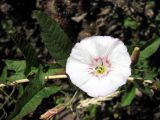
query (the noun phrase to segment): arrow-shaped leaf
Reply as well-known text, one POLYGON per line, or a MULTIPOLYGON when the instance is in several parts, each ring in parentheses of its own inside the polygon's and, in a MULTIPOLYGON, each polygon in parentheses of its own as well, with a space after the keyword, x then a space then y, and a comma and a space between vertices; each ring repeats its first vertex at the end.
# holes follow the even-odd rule
POLYGON ((46 14, 40 11, 36 11, 35 14, 36 12, 36 17, 41 29, 41 33, 42 39, 49 52, 52 56, 53 57, 57 60, 57 62, 64 66, 65 64, 65 62, 70 53, 72 47, 72 43, 66 33, 64 32, 56 21, 46 14))

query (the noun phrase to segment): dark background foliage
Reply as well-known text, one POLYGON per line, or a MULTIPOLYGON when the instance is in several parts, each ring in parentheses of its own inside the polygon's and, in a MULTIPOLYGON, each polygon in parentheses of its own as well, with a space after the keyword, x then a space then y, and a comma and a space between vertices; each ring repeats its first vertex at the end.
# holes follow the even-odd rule
MULTIPOLYGON (((8 34, 14 32, 15 30, 36 48, 36 53, 43 63, 48 63, 53 60, 47 49, 45 47, 41 40, 40 29, 34 14, 34 11, 40 9, 46 13, 59 23, 59 24, 69 36, 73 44, 82 39, 89 36, 96 35, 109 35, 121 39, 128 46, 130 54, 136 45, 142 50, 160 36, 160 1, 158 0, 91 0, 1 0, 0 3, 0 70, 0 74, 5 66, 4 59, 24 59, 22 54, 18 48, 15 45, 8 34)), ((160 99, 159 90, 154 91, 154 95, 149 95, 143 94, 143 96, 135 98, 133 103, 129 107, 125 108, 116 108, 116 99, 120 99, 122 98, 117 98, 109 102, 105 102, 106 106, 97 107, 93 107, 83 114, 84 119, 98 119, 110 120, 114 119, 129 120, 156 120, 160 119, 160 99), (114 108, 111 110, 112 106, 114 108)), ((149 69, 147 68, 144 74, 148 73, 148 77, 155 78, 160 78, 158 72, 160 72, 159 68, 160 64, 160 47, 153 55, 148 58, 149 64, 149 69), (153 76, 153 72, 149 73, 150 68, 151 71, 156 69, 156 75, 153 76)), ((53 96, 52 96, 43 100, 41 105, 36 109, 37 110, 24 118, 25 119, 38 119, 39 115, 49 108, 53 101, 53 96), (47 101, 47 105, 45 104, 47 101)), ((13 110, 14 104, 9 107, 5 106, 7 114, 13 110)), ((71 113, 66 113, 67 115, 66 120, 73 119, 71 113)), ((5 101, 4 95, 0 95, 0 103, 5 101)), ((6 91, 12 91, 11 88, 7 88, 6 91)), ((13 97, 17 97, 17 93, 15 92, 13 97)), ((138 76, 141 75, 138 73, 134 73, 138 76)), ((138 66, 141 67, 146 67, 142 66, 138 66)))

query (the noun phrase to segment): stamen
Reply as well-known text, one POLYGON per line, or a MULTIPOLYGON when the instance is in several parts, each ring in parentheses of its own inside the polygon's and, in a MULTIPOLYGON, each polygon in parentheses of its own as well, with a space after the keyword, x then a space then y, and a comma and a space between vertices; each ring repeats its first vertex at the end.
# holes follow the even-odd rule
POLYGON ((107 72, 107 68, 105 66, 101 65, 97 66, 95 69, 95 73, 98 75, 103 74, 107 72))
POLYGON ((99 78, 100 77, 102 77, 108 74, 110 68, 110 64, 107 59, 108 58, 104 58, 98 57, 100 58, 94 58, 94 59, 89 69, 89 74, 90 72, 93 76, 94 75, 99 78))

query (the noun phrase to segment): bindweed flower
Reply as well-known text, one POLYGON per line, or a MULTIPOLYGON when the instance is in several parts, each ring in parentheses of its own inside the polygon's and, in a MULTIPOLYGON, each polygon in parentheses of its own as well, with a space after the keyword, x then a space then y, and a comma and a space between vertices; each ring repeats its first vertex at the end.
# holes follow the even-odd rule
POLYGON ((130 66, 131 62, 130 56, 125 45, 119 39, 113 38, 109 36, 92 36, 94 37, 89 37, 84 39, 80 42, 75 45, 72 50, 70 56, 67 61, 66 68, 66 72, 69 76, 73 84, 75 85, 92 97, 96 97, 105 96, 117 90, 118 88, 126 83, 127 79, 130 75, 131 74, 131 70, 130 66))

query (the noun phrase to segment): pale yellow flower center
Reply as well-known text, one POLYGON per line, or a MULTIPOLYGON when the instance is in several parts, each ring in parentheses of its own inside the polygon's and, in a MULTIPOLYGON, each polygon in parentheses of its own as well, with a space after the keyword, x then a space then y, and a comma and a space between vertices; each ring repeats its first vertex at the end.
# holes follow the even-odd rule
POLYGON ((102 65, 97 65, 97 68, 96 66, 95 71, 96 75, 100 75, 104 74, 108 72, 108 68, 106 66, 102 65))

